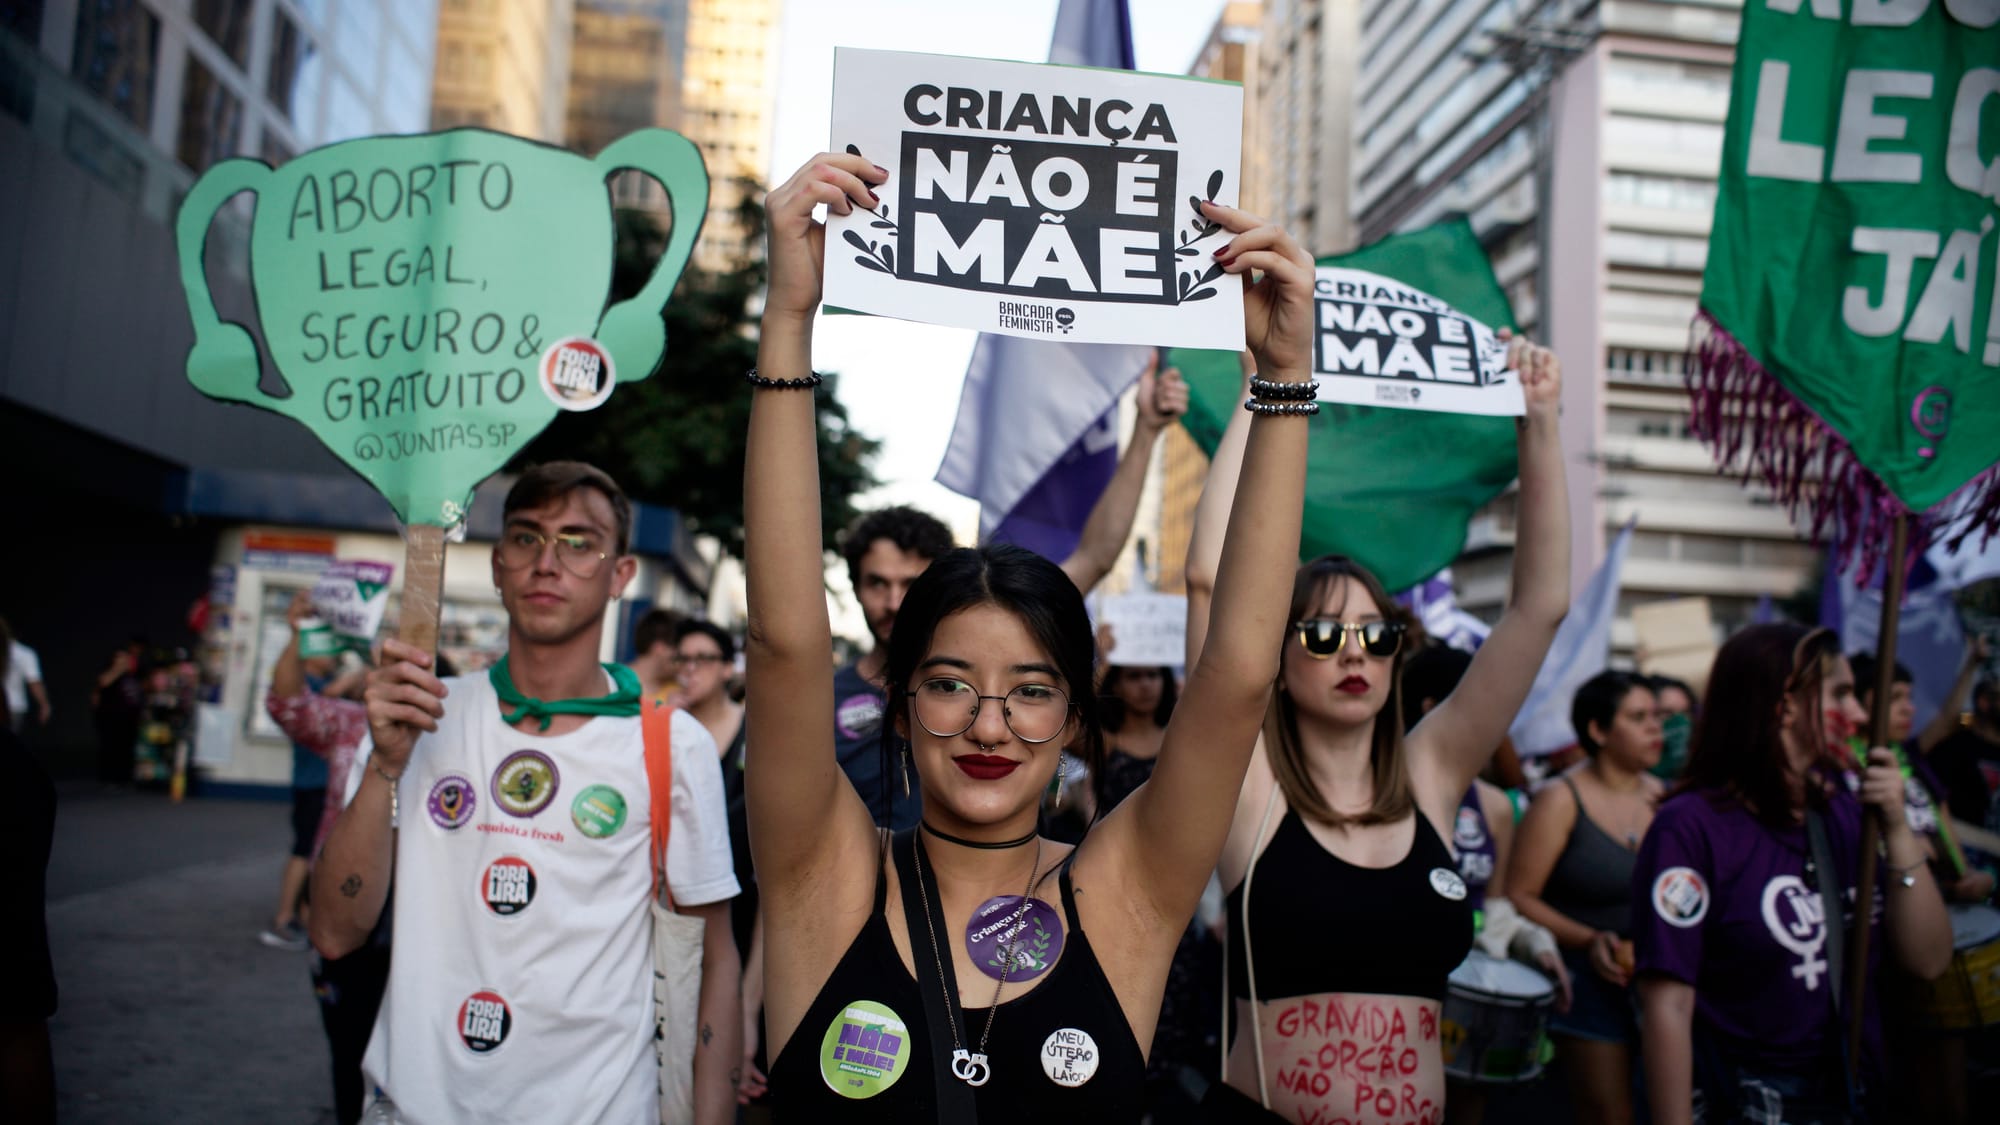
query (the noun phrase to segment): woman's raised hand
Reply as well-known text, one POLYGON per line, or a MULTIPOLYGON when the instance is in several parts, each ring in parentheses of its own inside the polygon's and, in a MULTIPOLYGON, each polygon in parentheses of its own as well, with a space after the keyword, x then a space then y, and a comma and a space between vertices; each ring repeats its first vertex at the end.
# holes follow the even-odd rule
POLYGON ((853 153, 822 153, 814 157, 784 183, 766 195, 769 283, 765 313, 811 318, 816 312, 822 296, 824 225, 813 217, 814 206, 824 203, 833 214, 848 215, 857 201, 870 208, 880 204, 870 187, 887 181, 888 171, 853 153))
POLYGON ((1502 327, 1495 335, 1508 346, 1507 367, 1518 373, 1529 415, 1555 412, 1559 409, 1561 390, 1561 364, 1553 351, 1524 337, 1516 337, 1509 329, 1502 327))
POLYGON ((1314 260, 1282 228, 1239 210, 1212 202, 1203 202, 1203 214, 1237 236, 1214 254, 1226 272, 1234 274, 1262 271, 1263 277, 1244 286, 1246 341, 1258 360, 1258 371, 1262 378, 1300 380, 1310 376, 1314 304, 1314 260))

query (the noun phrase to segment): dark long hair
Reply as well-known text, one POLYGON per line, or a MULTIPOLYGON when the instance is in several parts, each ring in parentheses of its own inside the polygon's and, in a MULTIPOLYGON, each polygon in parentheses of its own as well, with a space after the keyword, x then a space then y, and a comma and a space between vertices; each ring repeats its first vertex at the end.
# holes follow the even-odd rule
MULTIPOLYGON (((1355 817, 1335 813, 1309 774, 1297 726, 1296 709, 1281 677, 1266 716, 1264 736, 1269 762, 1289 806, 1303 817, 1336 827, 1394 823, 1414 809, 1414 795, 1403 748, 1401 682, 1407 643, 1392 658, 1389 697, 1374 719, 1371 746, 1373 797, 1369 810, 1355 817)), ((1342 578, 1357 584, 1371 596, 1385 620, 1409 624, 1411 616, 1406 608, 1394 601, 1372 572, 1346 556, 1328 555, 1310 562, 1297 571, 1283 644, 1296 644, 1291 624, 1317 614, 1329 590, 1342 578)))
MULTIPOLYGON (((1692 733, 1690 756, 1678 792, 1702 789, 1719 790, 1746 804, 1760 820, 1783 828, 1792 824, 1792 796, 1787 780, 1788 760, 1782 735, 1783 709, 1788 695, 1797 698, 1817 746, 1821 744, 1819 694, 1830 664, 1841 657, 1837 633, 1788 623, 1751 625, 1732 636, 1718 651, 1692 733)), ((1817 785, 1806 785, 1807 800, 1817 800, 1817 785)))
POLYGON ((1105 731, 1115 733, 1121 730, 1128 714, 1128 706, 1116 693, 1116 688, 1125 676, 1141 671, 1156 671, 1162 679, 1162 690, 1160 700, 1153 712, 1152 719, 1155 725, 1162 728, 1166 726, 1177 703, 1178 691, 1173 669, 1169 667, 1146 668, 1112 665, 1107 671, 1099 691, 1099 705, 1102 726, 1105 731))
POLYGON ((993 605, 1017 617, 1057 668, 1081 734, 1072 749, 1093 773, 1100 770, 1104 753, 1101 723, 1092 699, 1095 639, 1082 596, 1065 572, 1041 555, 1013 545, 1003 543, 951 550, 938 557, 910 586, 895 616, 885 660, 886 701, 882 724, 883 779, 886 786, 900 738, 895 731, 895 718, 906 709, 911 679, 929 650, 938 623, 955 612, 982 605, 993 605))
POLYGON ((1642 675, 1618 670, 1607 670, 1597 674, 1580 686, 1573 697, 1571 712, 1572 726, 1582 750, 1590 757, 1595 757, 1603 747, 1589 730, 1592 723, 1609 731, 1627 695, 1634 690, 1652 690, 1650 681, 1642 675))

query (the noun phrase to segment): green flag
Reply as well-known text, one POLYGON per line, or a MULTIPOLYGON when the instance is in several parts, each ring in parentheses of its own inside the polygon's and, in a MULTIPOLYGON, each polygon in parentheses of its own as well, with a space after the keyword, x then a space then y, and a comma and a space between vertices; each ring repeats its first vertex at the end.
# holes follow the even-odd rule
MULTIPOLYGON (((1312 422, 1301 549, 1306 558, 1331 553, 1347 554, 1367 566, 1392 591, 1415 586, 1452 562, 1463 548, 1469 517, 1513 481, 1517 471, 1515 427, 1513 419, 1327 404, 1312 422)), ((1469 224, 1460 220, 1390 237, 1348 254, 1320 259, 1320 263, 1374 272, 1422 290, 1494 328, 1514 326, 1510 307, 1469 224)), ((1190 387, 1190 407, 1183 424, 1205 451, 1212 453, 1233 411, 1240 410, 1241 373, 1236 353, 1174 350, 1168 360, 1180 368, 1190 387)))
POLYGON ((1739 463, 1813 524, 1814 534, 1869 550, 1898 512, 1917 513, 1912 534, 1919 544, 1959 514, 1963 530, 2000 523, 2000 491, 1988 471, 2000 449, 2000 306, 1994 281, 2000 266, 2000 31, 1993 4, 1954 0, 1751 0, 1745 7, 1690 377, 1694 429, 1727 465, 1739 463))

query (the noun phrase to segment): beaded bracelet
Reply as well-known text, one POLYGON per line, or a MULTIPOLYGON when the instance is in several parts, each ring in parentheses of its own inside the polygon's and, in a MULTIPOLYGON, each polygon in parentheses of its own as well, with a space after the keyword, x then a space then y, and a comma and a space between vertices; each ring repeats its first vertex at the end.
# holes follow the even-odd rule
POLYGON ((774 379, 761 376, 754 366, 745 373, 744 380, 754 388, 760 390, 786 390, 809 389, 816 387, 823 381, 823 376, 815 371, 805 377, 794 379, 774 379))
POLYGON ((1253 376, 1249 383, 1250 392, 1256 399, 1282 401, 1306 401, 1316 398, 1318 385, 1315 381, 1287 382, 1272 381, 1253 376))
POLYGON ((1254 414, 1265 415, 1284 415, 1311 416, 1319 413, 1320 405, 1319 401, 1270 401, 1253 397, 1244 401, 1244 409, 1254 414))

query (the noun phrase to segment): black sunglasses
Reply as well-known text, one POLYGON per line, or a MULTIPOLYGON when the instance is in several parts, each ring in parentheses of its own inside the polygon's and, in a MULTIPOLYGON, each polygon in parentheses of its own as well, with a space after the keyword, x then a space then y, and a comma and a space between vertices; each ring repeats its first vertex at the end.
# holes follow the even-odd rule
POLYGON ((1407 626, 1400 622, 1380 621, 1349 623, 1323 617, 1296 622, 1294 626, 1300 645, 1315 659, 1328 659, 1339 653, 1344 646, 1349 632, 1356 636, 1364 652, 1371 656, 1386 658, 1398 653, 1407 626))

